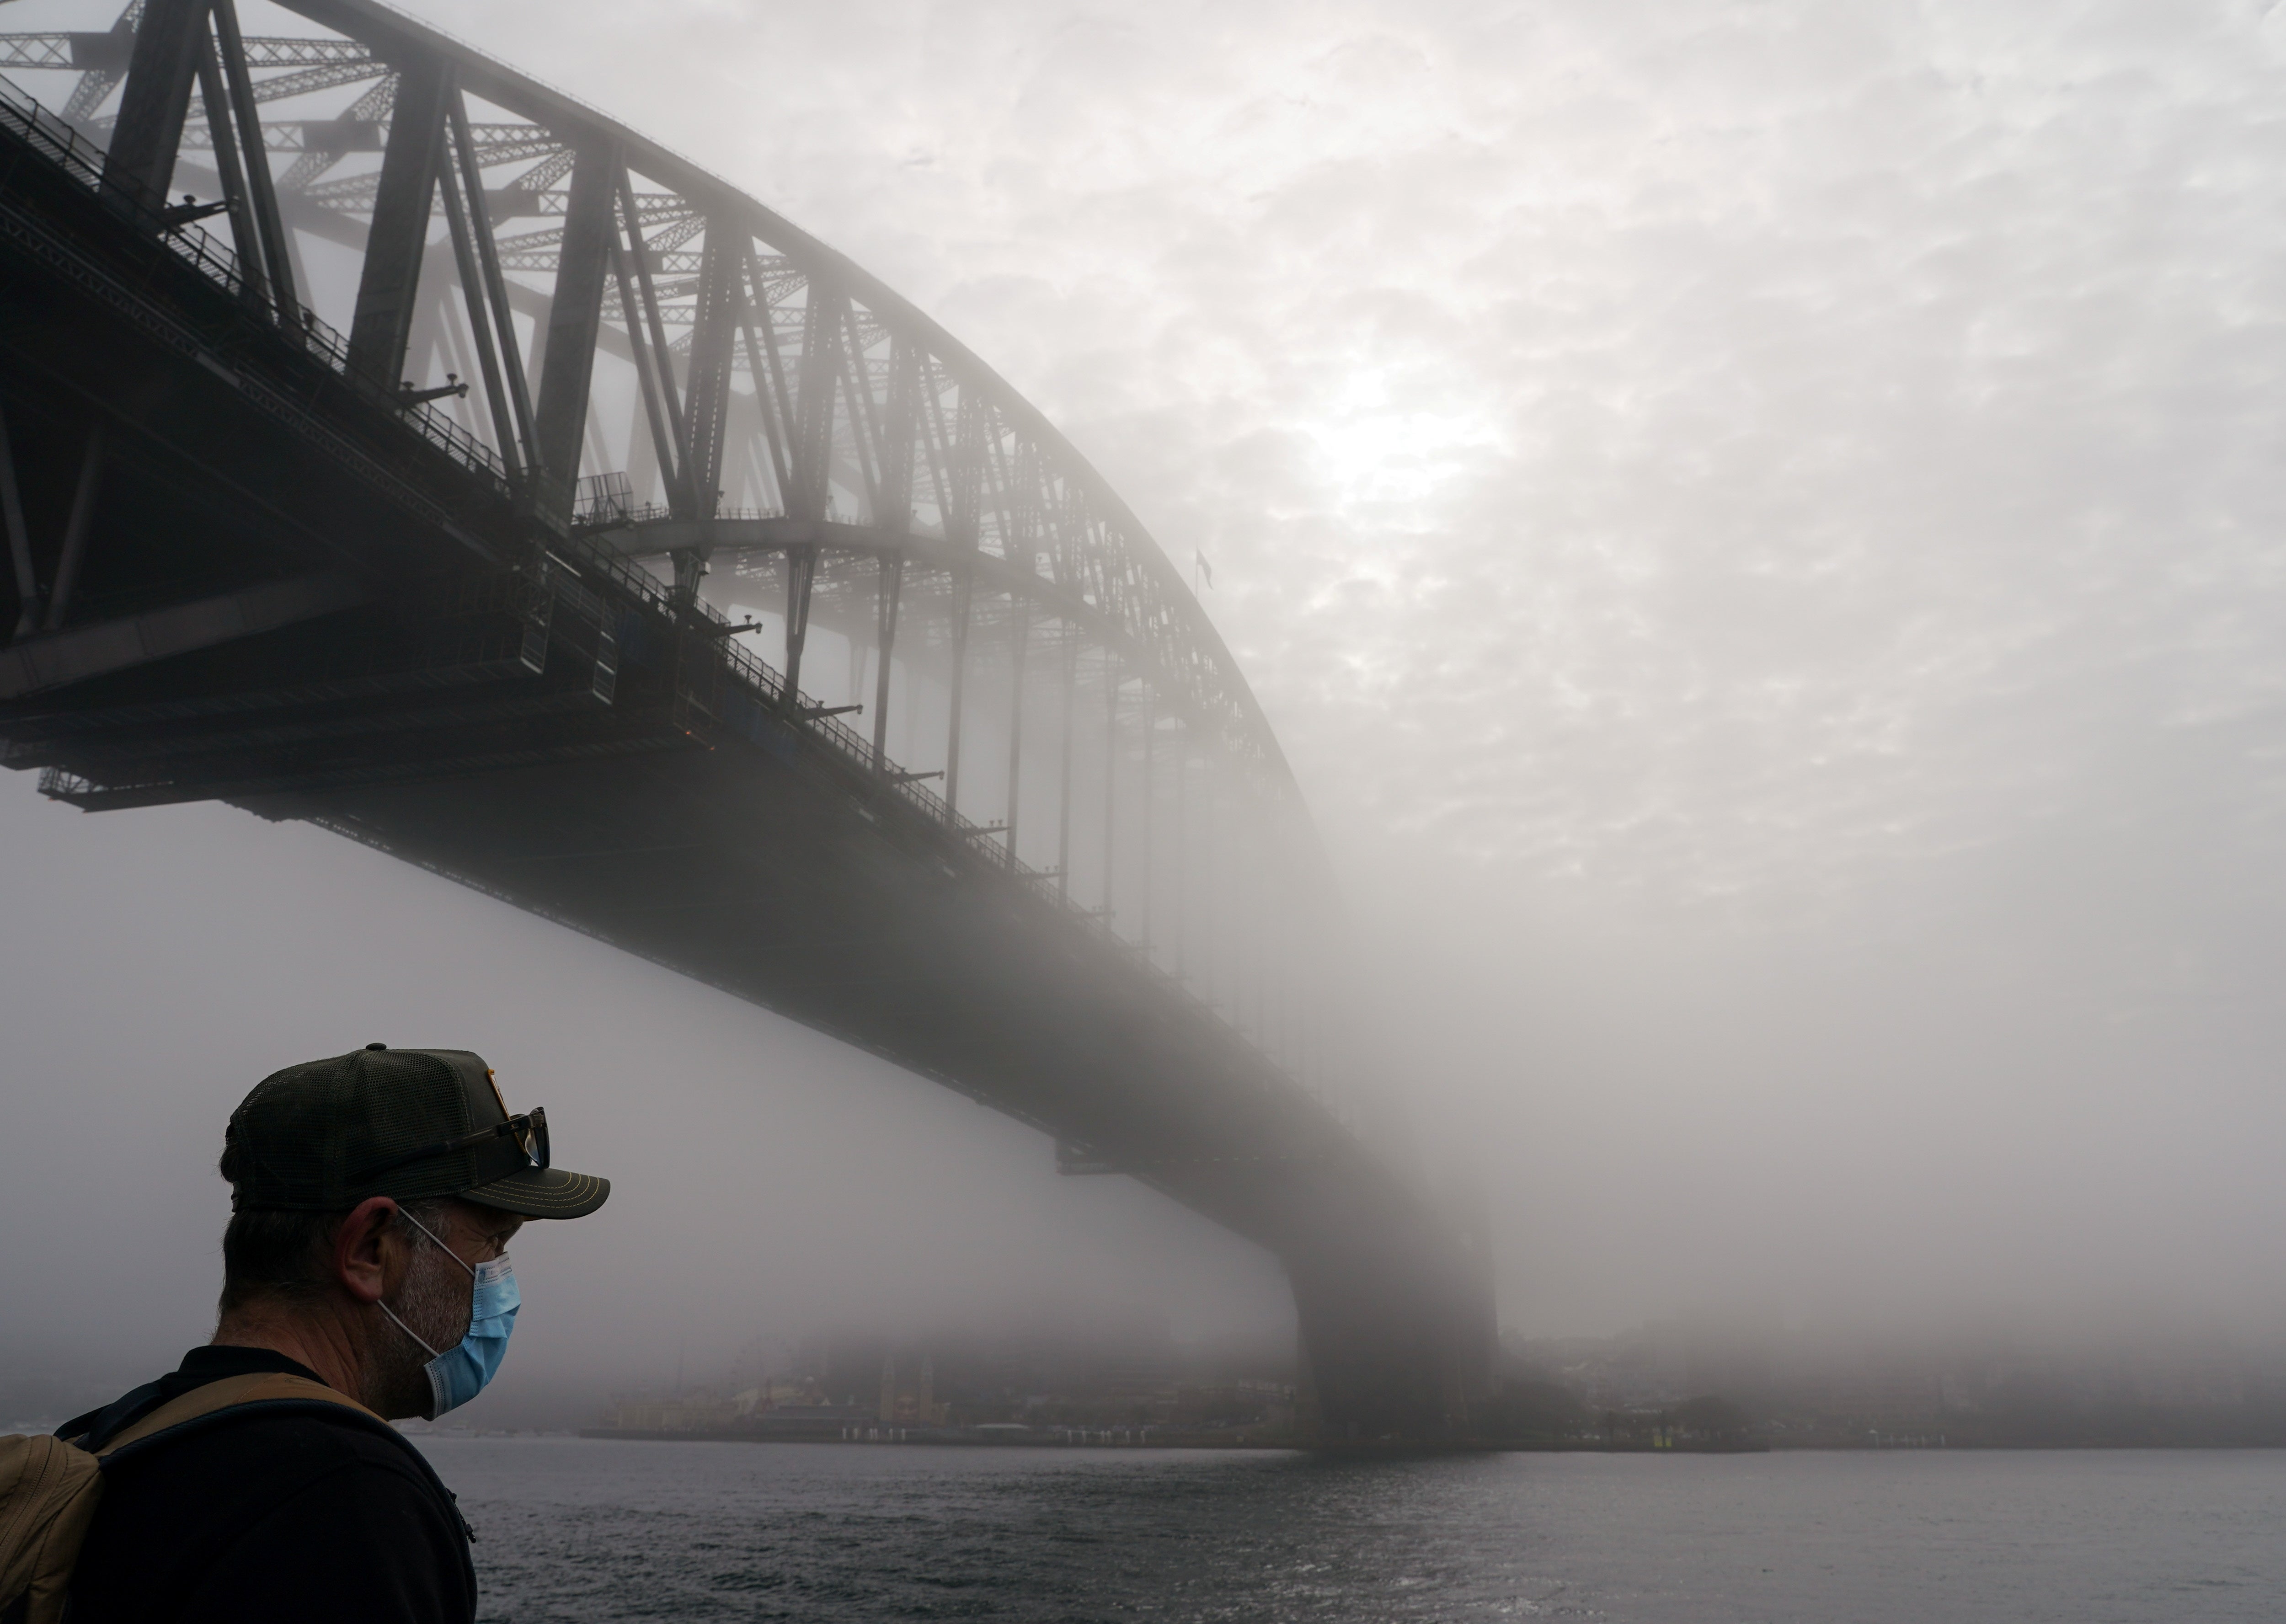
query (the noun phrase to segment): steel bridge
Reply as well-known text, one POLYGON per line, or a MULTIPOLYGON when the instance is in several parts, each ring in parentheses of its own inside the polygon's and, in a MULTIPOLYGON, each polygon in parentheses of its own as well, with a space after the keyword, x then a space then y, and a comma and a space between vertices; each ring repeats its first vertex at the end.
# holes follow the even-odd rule
POLYGON ((1249 687, 1178 571, 1088 462, 976 356, 855 264, 725 183, 607 117, 369 0, 139 0, 122 14, 75 15, 70 0, 18 0, 0 63, 0 508, 11 555, 0 603, 0 749, 55 800, 89 810, 209 800, 318 824, 827 1031, 1042 1129, 1066 1171, 1127 1173, 1271 1249, 1286 1265, 1302 1326, 1305 1384, 1327 1438, 1449 1435, 1486 1379, 1492 1325, 1482 1245, 1328 1106, 1358 1054, 1319 948, 1336 933, 1324 868, 1287 765, 1249 687))

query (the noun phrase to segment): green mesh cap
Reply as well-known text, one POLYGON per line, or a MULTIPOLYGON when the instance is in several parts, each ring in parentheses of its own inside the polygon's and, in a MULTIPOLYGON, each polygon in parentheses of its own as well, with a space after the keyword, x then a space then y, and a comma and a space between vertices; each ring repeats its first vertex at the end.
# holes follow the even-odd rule
POLYGON ((530 1218, 571 1219, 595 1210, 610 1194, 608 1180, 554 1168, 535 1169, 514 1139, 504 1136, 471 1147, 422 1156, 419 1153, 507 1121, 509 1115, 490 1069, 477 1054, 466 1051, 394 1049, 374 1045, 342 1056, 291 1066, 263 1080, 233 1113, 226 1130, 224 1164, 235 1210, 343 1211, 374 1195, 406 1199, 457 1195, 530 1218))

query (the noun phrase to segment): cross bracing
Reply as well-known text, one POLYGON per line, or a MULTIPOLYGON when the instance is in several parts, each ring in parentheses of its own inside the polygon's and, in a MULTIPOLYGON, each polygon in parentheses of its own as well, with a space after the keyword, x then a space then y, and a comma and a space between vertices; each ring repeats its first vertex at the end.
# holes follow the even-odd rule
MULTIPOLYGON (((17 67, 121 73, 125 69, 131 36, 107 30, 100 33, 20 33, 0 36, 0 67, 17 67)), ((241 36, 244 59, 248 68, 331 68, 341 65, 368 67, 369 75, 385 70, 363 43, 349 40, 322 38, 241 36)))

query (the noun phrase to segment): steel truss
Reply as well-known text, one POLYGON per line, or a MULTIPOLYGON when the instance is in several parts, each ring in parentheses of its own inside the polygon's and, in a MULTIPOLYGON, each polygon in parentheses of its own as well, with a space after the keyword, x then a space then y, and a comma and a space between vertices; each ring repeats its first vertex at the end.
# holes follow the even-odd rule
MULTIPOLYGON (((196 331, 169 338, 346 471, 516 584, 481 591, 482 652, 411 658, 430 682, 514 682, 548 669, 550 648, 572 647, 580 673, 543 700, 497 691, 432 707, 429 721, 470 773, 538 758, 496 740, 513 722, 556 755, 683 748, 710 714, 768 750, 795 736, 960 853, 947 873, 989 852, 1016 894, 1080 918, 1198 1018, 1238 1037, 1291 1085, 1350 1062, 1335 1004, 1299 966, 1330 932, 1331 893, 1286 761, 1249 685, 1178 569, 1093 467, 979 357, 859 266, 734 187, 613 121, 370 0, 285 0, 318 33, 244 35, 233 0, 142 0, 99 30, 0 35, 0 66, 77 75, 56 102, 67 132, 19 121, 218 287, 317 382, 217 362, 196 331), (387 416, 406 444, 456 469, 461 498, 324 421, 317 401, 387 416), (326 306, 305 244, 353 251, 356 285, 326 306), (660 707, 635 713, 622 679, 630 663, 674 673, 660 707), (718 612, 760 592, 774 605, 769 628, 718 612), (734 645, 765 628, 780 643, 777 669, 734 645), (822 674, 816 632, 831 634, 847 670, 822 674), (595 705, 627 712, 620 721, 580 721, 595 705)), ((99 418, 60 547, 33 546, 0 439, 0 482, 20 613, 16 643, 0 648, 0 701, 326 615, 383 596, 370 581, 330 567, 88 626, 72 620, 73 586, 110 457, 99 418)), ((47 765, 49 792, 89 806, 263 794, 352 783, 339 765, 288 782, 250 767, 263 750, 378 726, 349 712, 395 689, 330 682, 308 711, 172 743, 143 710, 118 711, 121 744, 75 759, 60 722, 11 762, 47 765)), ((1074 1171, 1123 1166, 1206 1204, 1191 1176, 1049 1122, 1074 1171)), ((1326 1125, 1305 1112, 1258 1137, 1271 1163, 1322 1160, 1326 1125)))
POLYGON ((1100 757, 1101 832, 1092 843, 1093 907, 1171 969, 1218 962, 1203 934, 1224 925, 1223 1002, 1298 1067, 1265 1005, 1301 995, 1240 982, 1274 980, 1256 930, 1226 918, 1238 897, 1194 901, 1201 855, 1275 847, 1280 909, 1323 882, 1287 765, 1246 681, 1176 568, 1084 458, 976 356, 862 270, 760 203, 609 119, 366 0, 306 0, 291 7, 325 33, 243 35, 230 0, 154 0, 99 31, 0 35, 0 64, 79 74, 67 111, 108 150, 106 174, 159 193, 188 178, 218 201, 243 292, 300 336, 327 330, 305 307, 301 236, 356 248, 362 267, 340 359, 348 372, 387 390, 448 334, 470 398, 414 409, 497 472, 539 526, 631 558, 671 562, 685 595, 766 577, 784 598, 778 629, 787 681, 798 690, 813 619, 871 665, 870 743, 885 772, 920 777, 887 759, 897 668, 924 669, 951 694, 938 777, 948 817, 981 795, 962 739, 981 683, 1003 693, 992 832, 1012 868, 1037 870, 1070 895, 1076 864, 1074 756, 1100 757), (1062 755, 1047 824, 1033 821, 1033 863, 1020 862, 1027 729, 1062 755), (598 460, 619 445, 633 484, 598 460), (1239 811, 1250 835, 1205 824, 1239 811))

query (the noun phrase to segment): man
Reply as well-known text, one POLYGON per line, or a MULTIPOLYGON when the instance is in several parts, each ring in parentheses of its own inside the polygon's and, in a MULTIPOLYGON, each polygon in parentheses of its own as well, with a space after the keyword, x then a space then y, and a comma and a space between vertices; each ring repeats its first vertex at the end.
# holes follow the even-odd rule
POLYGON ((524 1219, 584 1217, 608 1197, 607 1181, 550 1167, 545 1111, 512 1115, 483 1060, 461 1050, 391 1050, 379 1045, 278 1071, 254 1089, 230 1118, 220 1170, 233 1186, 218 1325, 210 1345, 190 1351, 177 1371, 58 1430, 92 1450, 121 1439, 71 1585, 72 1624, 265 1624, 319 1620, 403 1624, 473 1620, 477 1594, 465 1523, 424 1458, 386 1420, 439 1415, 473 1398, 498 1368, 519 1301, 504 1250, 524 1219))

